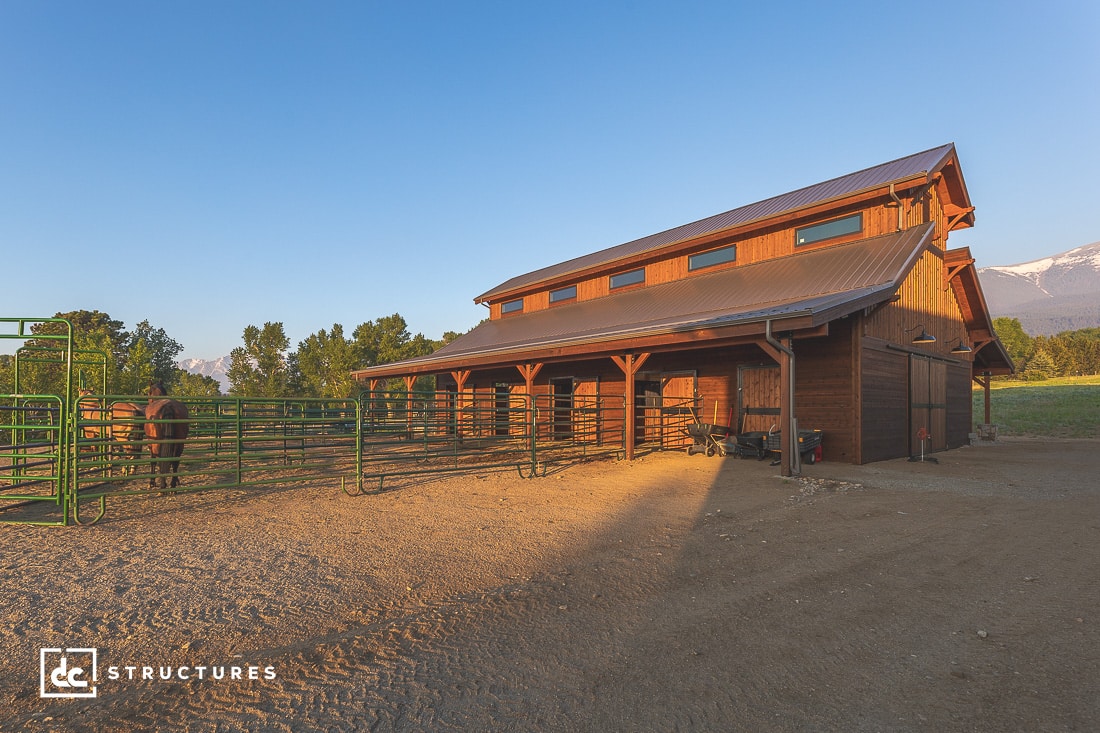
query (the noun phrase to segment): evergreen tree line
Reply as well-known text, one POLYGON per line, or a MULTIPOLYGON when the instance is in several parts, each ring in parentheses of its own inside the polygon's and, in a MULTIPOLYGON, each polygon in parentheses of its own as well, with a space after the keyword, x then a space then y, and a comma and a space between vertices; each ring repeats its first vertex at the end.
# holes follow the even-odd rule
POLYGON ((1026 333, 1017 318, 994 318, 994 327, 1001 341, 1016 367, 1016 373, 1012 378, 1030 381, 1039 381, 1055 377, 1094 375, 1100 374, 1100 328, 1089 328, 1062 332, 1053 336, 1031 336, 1026 333))
MULTIPOLYGON (((338 398, 356 397, 362 388, 349 376, 352 370, 431 353, 461 334, 448 331, 440 341, 431 340, 418 333, 411 336, 404 318, 397 313, 358 325, 347 338, 340 323, 319 331, 300 342, 293 352, 281 322, 267 323, 261 328, 251 325, 243 330, 243 345, 231 351, 230 395, 245 397, 276 397, 287 396, 338 398)), ((200 397, 220 396, 220 383, 213 378, 189 373, 176 365, 184 346, 145 320, 130 330, 104 312, 83 310, 55 315, 72 323, 75 354, 74 377, 78 385, 106 394, 141 395, 151 381, 162 381, 173 395, 200 397)), ((64 323, 46 322, 32 325, 31 335, 20 350, 18 369, 19 391, 24 394, 63 394, 64 370, 60 349, 64 343, 44 336, 65 334, 64 323)), ((15 392, 16 358, 10 355, 0 355, 0 395, 15 392)), ((426 379, 417 388, 434 388, 426 379)))

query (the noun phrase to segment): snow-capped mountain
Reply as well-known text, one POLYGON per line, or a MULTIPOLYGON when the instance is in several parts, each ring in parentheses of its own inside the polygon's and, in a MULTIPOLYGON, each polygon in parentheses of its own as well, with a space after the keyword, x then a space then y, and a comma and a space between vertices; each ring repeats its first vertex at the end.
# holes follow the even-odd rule
POLYGON ((1032 335, 1052 335, 1062 331, 1100 326, 1100 241, 1059 254, 1022 264, 979 268, 978 273, 992 317, 1017 317, 1026 332, 1032 335))
POLYGON ((190 373, 211 377, 217 380, 221 386, 222 393, 228 393, 229 385, 227 374, 231 361, 230 356, 224 356, 214 360, 193 359, 183 359, 176 363, 178 367, 190 373))

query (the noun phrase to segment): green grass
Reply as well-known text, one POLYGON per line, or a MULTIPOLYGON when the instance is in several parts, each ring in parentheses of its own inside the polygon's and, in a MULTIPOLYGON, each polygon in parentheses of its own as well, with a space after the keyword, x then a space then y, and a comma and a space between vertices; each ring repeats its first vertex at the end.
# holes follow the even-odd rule
MULTIPOLYGON (((1100 438, 1100 376, 1049 379, 1041 382, 994 382, 991 395, 992 423, 998 425, 999 434, 1006 436, 1066 438, 1100 438)), ((974 415, 976 423, 984 420, 984 398, 982 388, 977 388, 973 394, 974 415)))

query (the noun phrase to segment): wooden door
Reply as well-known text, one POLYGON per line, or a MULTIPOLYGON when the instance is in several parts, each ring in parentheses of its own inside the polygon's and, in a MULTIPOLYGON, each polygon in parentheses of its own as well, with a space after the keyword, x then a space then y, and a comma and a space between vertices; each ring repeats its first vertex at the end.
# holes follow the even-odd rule
POLYGON ((779 430, 781 397, 781 371, 779 365, 769 366, 738 367, 738 421, 735 428, 740 432, 779 430))
POLYGON ((666 373, 661 375, 661 413, 663 432, 662 445, 667 448, 676 448, 685 447, 693 442, 687 431, 687 425, 697 420, 706 420, 695 412, 696 378, 695 371, 685 372, 666 373))
POLYGON ((573 389, 573 409, 572 416, 574 441, 582 443, 596 443, 599 435, 599 413, 598 406, 599 386, 598 377, 574 378, 573 389))
POLYGON ((636 409, 635 426, 635 443, 641 443, 659 442, 661 437, 661 381, 649 380, 637 380, 635 384, 635 403, 636 409))
POLYGON ((945 362, 917 355, 911 355, 909 362, 909 375, 910 415, 909 425, 910 455, 919 455, 922 451, 922 435, 924 452, 944 450, 947 446, 947 371, 945 362))

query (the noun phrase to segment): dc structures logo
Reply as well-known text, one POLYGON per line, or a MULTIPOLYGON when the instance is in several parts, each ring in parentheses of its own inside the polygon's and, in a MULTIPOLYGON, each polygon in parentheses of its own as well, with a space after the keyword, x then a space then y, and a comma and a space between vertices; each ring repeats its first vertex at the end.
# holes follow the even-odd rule
POLYGON ((97 696, 97 648, 40 648, 40 698, 93 698, 97 696))

